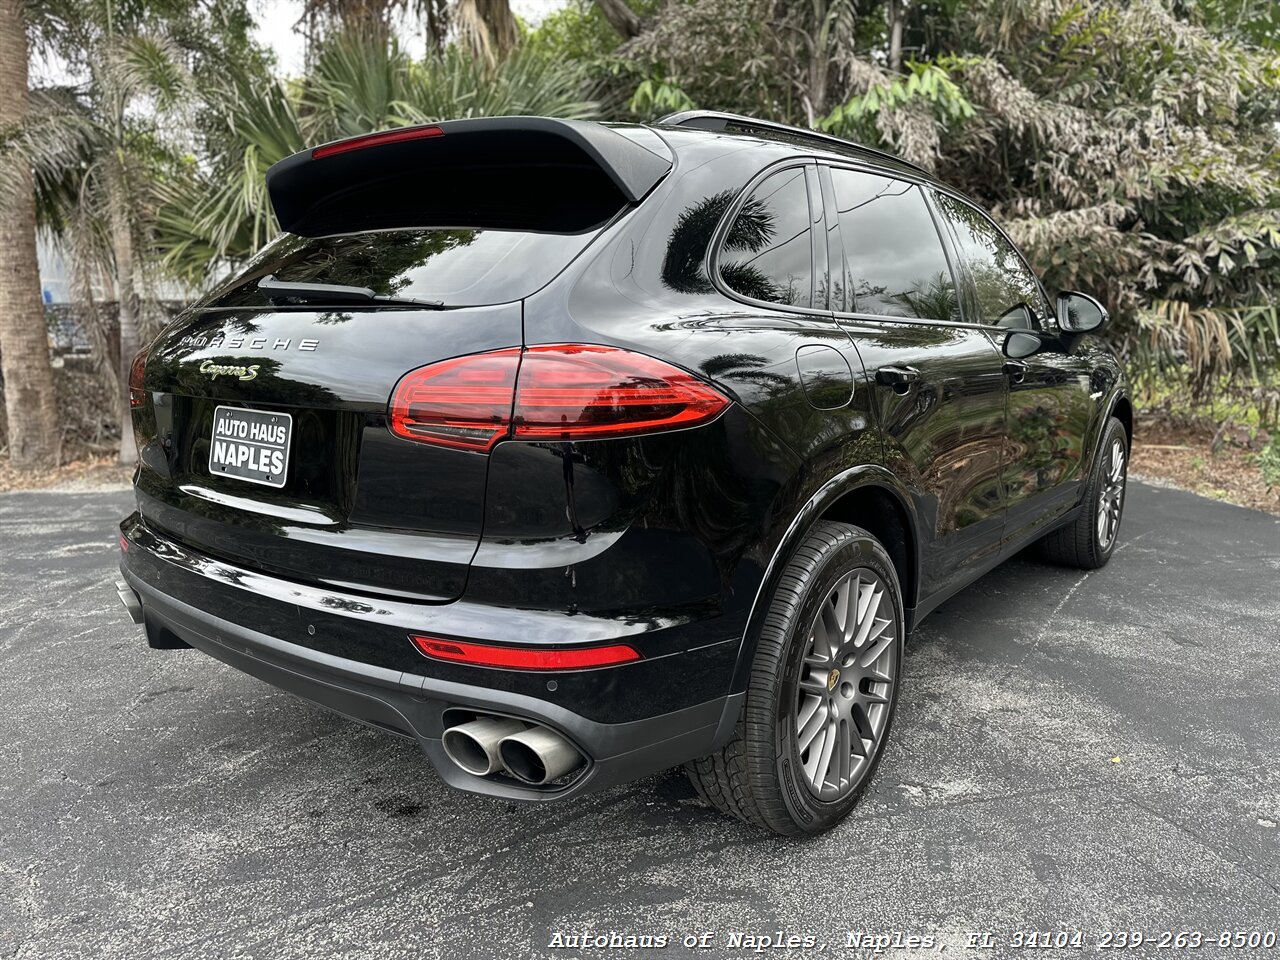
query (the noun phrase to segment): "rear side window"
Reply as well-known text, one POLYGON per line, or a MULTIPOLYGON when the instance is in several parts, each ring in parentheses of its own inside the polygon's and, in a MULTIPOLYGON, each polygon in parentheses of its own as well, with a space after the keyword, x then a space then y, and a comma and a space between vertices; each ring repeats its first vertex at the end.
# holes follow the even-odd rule
POLYGON ((591 241, 598 231, 570 234, 481 229, 420 229, 379 231, 310 238, 286 233, 263 250, 242 273, 217 290, 204 306, 267 306, 270 302, 257 288, 258 279, 273 274, 278 280, 369 287, 379 296, 441 301, 448 307, 501 303, 525 298, 549 282, 591 241))
POLYGON ((961 321, 955 282, 939 236, 922 192, 914 185, 886 177, 840 168, 830 169, 837 211, 838 233, 843 249, 843 265, 833 264, 832 306, 834 310, 875 315, 948 321, 961 321))
POLYGON ((728 287, 746 298, 800 307, 811 307, 813 303, 813 221, 804 167, 795 167, 770 175, 755 189, 737 214, 726 235, 719 261, 720 277, 728 287))
POLYGON ((952 228, 969 276, 976 314, 973 322, 1009 328, 1027 328, 1035 326, 1033 317, 1047 316, 1047 309, 1038 282, 1014 247, 987 216, 971 205, 951 196, 935 193, 937 206, 952 228))

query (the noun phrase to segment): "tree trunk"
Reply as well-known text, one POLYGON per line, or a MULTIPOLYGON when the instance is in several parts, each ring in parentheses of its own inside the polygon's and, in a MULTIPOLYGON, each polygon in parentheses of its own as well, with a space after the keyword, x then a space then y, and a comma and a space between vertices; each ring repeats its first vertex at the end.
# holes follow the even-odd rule
POLYGON ((902 65, 903 12, 901 0, 890 0, 888 8, 889 28, 889 67, 892 73, 900 73, 902 65))
MULTIPOLYGON (((36 250, 36 223, 33 181, 25 163, 18 173, 17 188, 9 203, 0 203, 0 365, 3 371, 10 462, 15 468, 27 470, 56 465, 60 448, 54 388, 36 250)), ((21 0, 0 0, 0 130, 23 120, 28 102, 28 52, 21 0)))
POLYGON ((806 111, 807 126, 814 129, 818 118, 826 114, 827 90, 831 60, 824 45, 819 42, 821 35, 821 26, 816 34, 808 43, 808 89, 801 95, 806 111))
POLYGON ((120 464, 130 465, 136 462, 137 452, 132 429, 132 414, 129 399, 128 382, 132 360, 142 346, 138 318, 138 307, 133 274, 133 239, 123 197, 123 185, 118 177, 110 202, 112 239, 118 300, 120 346, 119 367, 121 414, 121 433, 119 449, 120 464))
POLYGON ((453 18, 477 55, 482 57, 492 65, 505 58, 514 48, 518 41, 518 28, 508 0, 459 0, 453 11, 453 18))
POLYGON ((448 36, 449 13, 447 0, 424 0, 426 26, 425 26, 428 49, 438 55, 443 54, 448 36))
POLYGON ((605 18, 624 39, 631 39, 641 34, 642 26, 639 16, 630 8, 625 0, 594 0, 605 18))

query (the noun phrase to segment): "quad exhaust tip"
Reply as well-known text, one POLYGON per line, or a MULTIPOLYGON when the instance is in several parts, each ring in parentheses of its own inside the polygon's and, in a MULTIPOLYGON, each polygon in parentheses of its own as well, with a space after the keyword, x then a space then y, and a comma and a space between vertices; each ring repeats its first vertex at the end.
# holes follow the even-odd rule
POLYGON ((536 726, 506 737, 499 743, 499 751, 503 767, 509 774, 528 784, 541 785, 555 780, 573 771, 584 763, 584 759, 575 747, 559 734, 545 727, 536 726))
POLYGON ((554 781, 582 767, 587 759, 562 735, 544 726, 505 717, 483 716, 468 722, 450 727, 442 734, 442 745, 450 760, 462 770, 476 776, 504 773, 526 784, 543 785, 554 781))
POLYGON ((117 580, 116 585, 118 596, 135 624, 143 624, 144 620, 141 602, 138 596, 129 585, 122 580, 117 580))
POLYGON ((502 765, 498 750, 499 744, 505 737, 523 732, 525 724, 517 720, 495 717, 483 717, 474 721, 447 729, 442 736, 442 742, 445 752, 456 765, 467 772, 477 776, 484 776, 501 771, 502 765))

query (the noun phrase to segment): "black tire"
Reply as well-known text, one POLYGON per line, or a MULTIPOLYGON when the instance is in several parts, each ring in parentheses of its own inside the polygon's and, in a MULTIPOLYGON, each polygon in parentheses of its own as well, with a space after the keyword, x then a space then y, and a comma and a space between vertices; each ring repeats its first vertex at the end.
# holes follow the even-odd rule
POLYGON ((1098 569, 1107 563, 1115 549, 1124 505, 1129 447, 1129 438, 1123 422, 1112 416, 1104 427, 1103 437, 1077 517, 1073 522, 1046 535, 1041 542, 1041 555, 1052 563, 1087 570, 1098 569), (1100 529, 1100 505, 1105 496, 1115 509, 1114 524, 1107 527, 1108 537, 1100 529), (1114 468, 1113 455, 1117 450, 1120 455, 1118 482, 1111 476, 1114 468))
MULTIPOLYGON (((749 823, 786 835, 818 834, 838 824, 854 807, 878 765, 896 706, 904 641, 903 603, 896 571, 886 551, 872 535, 850 524, 820 520, 793 553, 774 593, 754 656, 743 711, 731 740, 719 751, 684 767, 699 795, 714 808, 749 823), (846 636, 840 651, 850 656, 842 661, 835 656, 839 631, 831 618, 838 617, 837 597, 866 596, 872 631, 858 648, 846 636), (851 746, 847 778, 839 751, 844 738, 874 728, 871 744, 859 734, 860 755, 851 746), (827 668, 815 644, 821 629, 825 651, 833 658, 825 694, 814 689, 814 678, 827 668), (835 748, 819 757, 814 754, 815 728, 830 724, 822 739, 832 738, 835 748), (848 701, 849 719, 837 720, 842 697, 848 701), (845 692, 853 684, 840 681, 842 667, 858 686, 854 693, 845 692), (816 701, 807 724, 799 731, 805 707, 816 701), (826 771, 836 762, 835 784, 827 783, 826 771), (799 736, 809 735, 809 753, 800 748, 799 736), (892 624, 875 627, 892 613, 892 624), (876 675, 859 677, 864 667, 876 675)), ((853 607, 845 607, 845 620, 856 615, 853 607)))

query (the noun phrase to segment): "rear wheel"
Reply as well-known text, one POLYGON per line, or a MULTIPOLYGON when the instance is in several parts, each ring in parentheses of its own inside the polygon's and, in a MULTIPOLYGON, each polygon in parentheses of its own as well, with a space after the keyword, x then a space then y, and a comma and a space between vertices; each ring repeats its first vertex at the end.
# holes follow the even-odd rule
POLYGON ((1100 568, 1108 561, 1116 545, 1124 505, 1129 447, 1127 431, 1119 419, 1112 417, 1107 422, 1101 447, 1090 478, 1079 514, 1074 522, 1050 533, 1042 540, 1042 554, 1052 562, 1087 570, 1100 568))
POLYGON ((904 636, 902 602, 896 571, 882 545, 867 532, 848 524, 820 521, 796 550, 778 584, 755 654, 743 714, 730 742, 719 752, 685 766, 699 794, 715 808, 753 824, 787 835, 818 833, 837 824, 856 803, 874 771, 887 738, 896 701, 904 636))

